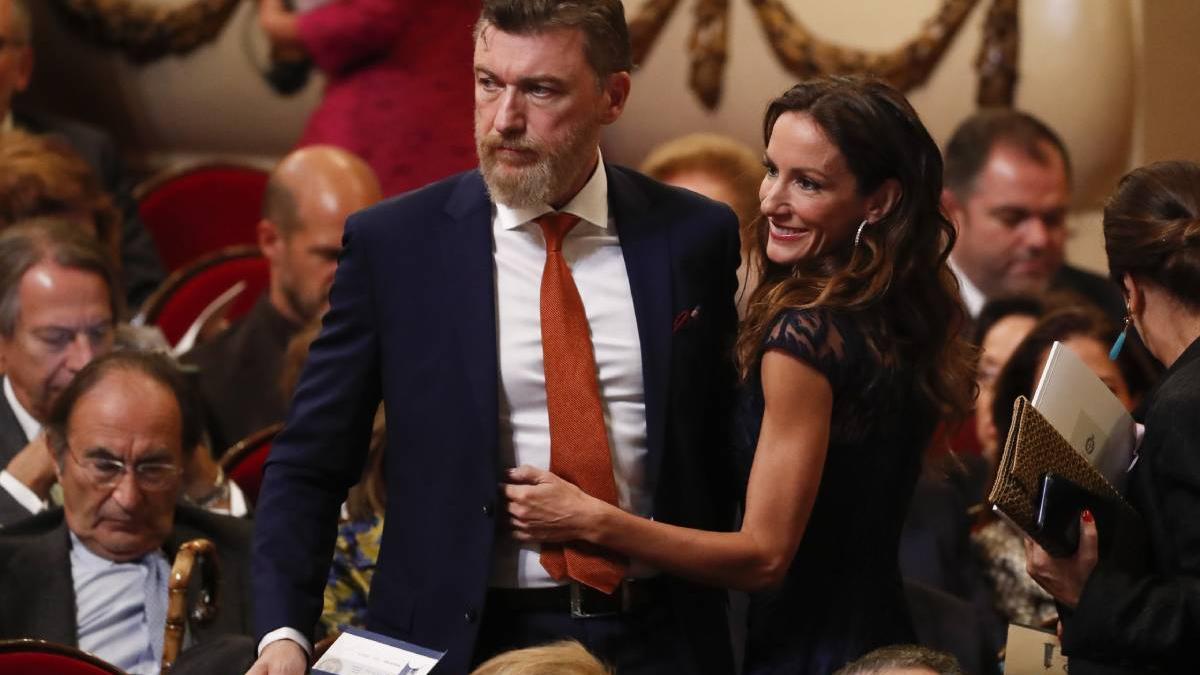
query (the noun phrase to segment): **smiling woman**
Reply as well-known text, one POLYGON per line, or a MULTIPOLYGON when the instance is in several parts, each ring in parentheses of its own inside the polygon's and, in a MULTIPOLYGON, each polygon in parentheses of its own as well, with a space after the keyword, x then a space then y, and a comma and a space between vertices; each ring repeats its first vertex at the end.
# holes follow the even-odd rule
POLYGON ((878 646, 914 641, 897 568, 897 538, 923 453, 940 418, 964 413, 971 382, 966 346, 957 338, 963 316, 946 259, 954 231, 939 209, 941 165, 938 149, 905 99, 883 83, 831 77, 798 84, 769 106, 764 126, 767 151, 757 255, 764 278, 752 297, 737 349, 745 384, 738 412, 736 445, 747 475, 743 522, 738 532, 708 532, 641 518, 594 498, 552 474, 525 466, 511 471, 506 492, 515 537, 524 541, 586 541, 700 582, 754 591, 744 673, 828 673, 878 646))

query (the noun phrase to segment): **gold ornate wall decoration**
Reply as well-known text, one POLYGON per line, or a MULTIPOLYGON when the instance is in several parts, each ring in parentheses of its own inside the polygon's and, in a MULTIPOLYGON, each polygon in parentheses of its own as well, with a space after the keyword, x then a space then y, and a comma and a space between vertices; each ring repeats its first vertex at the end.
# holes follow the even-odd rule
POLYGON ((729 0, 697 0, 695 11, 695 20, 688 45, 691 56, 690 79, 690 87, 707 109, 714 110, 718 105, 722 90, 722 77, 726 63, 729 26, 729 0))
POLYGON ((636 16, 631 17, 628 21, 634 63, 639 64, 643 62, 657 39, 666 22, 678 4, 679 0, 648 0, 639 10, 636 16))
POLYGON ((792 73, 800 77, 810 77, 821 74, 870 74, 880 78, 902 91, 907 91, 925 82, 978 0, 944 0, 938 12, 924 23, 918 35, 893 50, 882 52, 873 52, 840 46, 816 37, 783 6, 782 0, 750 0, 777 56, 792 73))
MULTIPOLYGON (((871 74, 906 92, 925 83, 979 0, 944 0, 936 13, 925 22, 917 35, 892 51, 878 52, 849 48, 816 37, 786 9, 782 0, 749 0, 763 28, 770 46, 785 68, 801 79, 828 74, 871 74)), ((977 100, 980 105, 1012 105, 1017 75, 1016 67, 1019 44, 1017 17, 1017 0, 992 0, 984 28, 984 40, 976 64, 981 79, 977 100)), ((723 73, 727 55, 729 0, 696 0, 695 21, 688 44, 691 61, 689 83, 703 105, 710 110, 715 109, 721 97, 723 73)), ((641 62, 648 53, 679 0, 649 0, 629 22, 634 41, 635 62, 641 62)))
POLYGON ((976 102, 980 107, 995 106, 1009 107, 1013 105, 1017 80, 1017 62, 1019 51, 1018 0, 993 0, 985 20, 983 40, 975 64, 980 79, 976 102))
POLYGON ((165 6, 156 0, 54 0, 54 4, 67 23, 102 44, 120 49, 130 60, 141 63, 158 59, 168 54, 183 54, 211 41, 221 32, 240 0, 194 0, 178 6, 165 6))

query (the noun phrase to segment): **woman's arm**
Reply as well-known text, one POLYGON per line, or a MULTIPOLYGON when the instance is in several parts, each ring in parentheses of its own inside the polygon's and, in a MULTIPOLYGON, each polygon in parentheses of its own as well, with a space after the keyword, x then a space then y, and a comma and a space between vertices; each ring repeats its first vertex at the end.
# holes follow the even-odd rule
POLYGON ((509 472, 512 483, 504 487, 514 537, 521 541, 544 542, 582 540, 606 547, 661 569, 705 584, 753 591, 778 584, 784 578, 807 525, 818 490, 828 445, 833 396, 828 380, 812 366, 784 352, 770 349, 763 357, 761 368, 765 408, 759 439, 748 484, 746 508, 741 530, 731 533, 696 530, 645 519, 594 498, 551 473, 523 466, 509 472))

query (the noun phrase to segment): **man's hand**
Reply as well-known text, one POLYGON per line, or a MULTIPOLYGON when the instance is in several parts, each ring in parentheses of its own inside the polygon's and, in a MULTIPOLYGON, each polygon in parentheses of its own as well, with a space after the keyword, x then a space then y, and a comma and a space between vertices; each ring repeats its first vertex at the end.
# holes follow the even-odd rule
POLYGON ((289 639, 281 639, 270 643, 264 648, 253 666, 245 675, 304 675, 308 667, 308 658, 303 649, 295 642, 289 639))
POLYGON ((1068 558, 1056 558, 1052 556, 1030 538, 1024 540, 1028 573, 1041 587, 1057 600, 1068 607, 1073 609, 1077 606, 1083 589, 1098 560, 1098 535, 1092 514, 1086 510, 1081 514, 1079 546, 1075 554, 1068 558))
POLYGON ((46 442, 45 434, 41 433, 14 456, 6 468, 9 473, 44 500, 48 497, 50 489, 56 481, 55 462, 46 442))
POLYGON ((588 495, 575 485, 550 472, 528 466, 522 466, 509 470, 507 475, 508 483, 502 486, 512 536, 520 542, 559 542, 590 539, 590 524, 606 503, 588 495))

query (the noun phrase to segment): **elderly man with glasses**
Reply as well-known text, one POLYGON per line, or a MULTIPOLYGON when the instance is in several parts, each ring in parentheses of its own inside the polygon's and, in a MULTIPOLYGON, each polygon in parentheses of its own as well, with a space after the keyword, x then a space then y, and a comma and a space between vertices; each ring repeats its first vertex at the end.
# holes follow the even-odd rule
POLYGON ((181 542, 204 537, 216 543, 221 571, 216 617, 204 623, 189 623, 184 651, 173 672, 243 673, 253 656, 247 595, 250 527, 246 521, 212 514, 180 504, 183 469, 201 434, 197 407, 182 375, 165 356, 121 350, 96 359, 79 372, 54 403, 44 429, 63 494, 63 506, 0 530, 0 639, 28 637, 79 647, 131 673, 158 673, 162 658, 171 558, 181 542))

